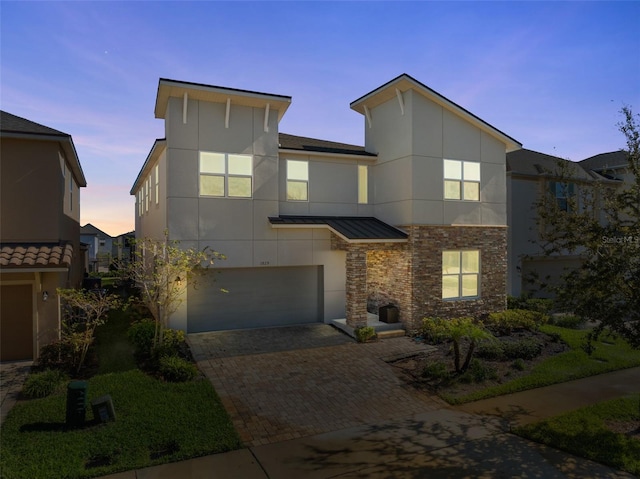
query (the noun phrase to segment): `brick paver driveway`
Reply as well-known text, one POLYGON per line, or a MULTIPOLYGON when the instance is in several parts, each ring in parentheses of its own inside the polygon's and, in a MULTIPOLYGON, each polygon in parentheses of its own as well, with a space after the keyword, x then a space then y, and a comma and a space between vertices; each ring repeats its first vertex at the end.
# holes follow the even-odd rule
POLYGON ((246 446, 254 446, 282 441, 385 420, 400 418, 443 407, 444 403, 438 399, 405 386, 385 361, 428 349, 408 338, 385 339, 376 343, 358 344, 328 324, 257 330, 190 334, 188 340, 199 367, 214 386, 246 446))

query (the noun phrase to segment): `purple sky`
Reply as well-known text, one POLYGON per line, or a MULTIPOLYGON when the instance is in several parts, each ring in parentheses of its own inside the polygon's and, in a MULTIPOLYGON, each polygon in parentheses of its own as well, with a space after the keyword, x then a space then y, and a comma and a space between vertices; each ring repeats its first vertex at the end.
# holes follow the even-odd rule
POLYGON ((159 77, 293 96, 292 104, 279 126, 282 132, 356 144, 364 143, 364 117, 349 109, 349 103, 400 74, 405 72, 524 144, 527 148, 574 160, 624 147, 624 139, 617 129, 621 106, 628 105, 640 113, 640 2, 120 2, 1 2, 0 108, 72 135, 89 185, 82 191, 81 224, 91 223, 113 236, 134 229, 134 199, 128 193, 155 139, 164 136, 163 121, 153 118, 155 96, 159 77))

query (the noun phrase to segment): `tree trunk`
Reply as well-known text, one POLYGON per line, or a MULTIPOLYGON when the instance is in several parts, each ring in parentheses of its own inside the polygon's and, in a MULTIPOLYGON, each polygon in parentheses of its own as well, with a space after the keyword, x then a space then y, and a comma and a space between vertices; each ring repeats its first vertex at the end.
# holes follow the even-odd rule
POLYGON ((454 339, 453 341, 454 353, 454 361, 456 373, 460 373, 461 372, 460 365, 460 348, 458 340, 454 339))
POLYGON ((466 371, 469 367, 475 348, 476 344, 476 340, 472 340, 469 346, 468 350, 464 364, 462 368, 462 372, 466 371))

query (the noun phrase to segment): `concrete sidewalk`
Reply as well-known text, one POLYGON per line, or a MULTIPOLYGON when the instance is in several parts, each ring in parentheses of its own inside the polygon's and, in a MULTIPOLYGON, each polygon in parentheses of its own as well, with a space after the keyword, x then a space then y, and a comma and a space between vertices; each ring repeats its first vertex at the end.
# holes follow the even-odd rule
POLYGON ((249 448, 237 451, 107 476, 103 479, 216 479, 229 478, 260 479, 397 478, 401 479, 432 478, 480 478, 519 477, 552 479, 575 478, 632 478, 633 476, 615 471, 607 467, 532 443, 506 432, 507 425, 500 419, 483 417, 449 409, 443 409, 417 415, 411 418, 361 426, 299 439, 249 448))

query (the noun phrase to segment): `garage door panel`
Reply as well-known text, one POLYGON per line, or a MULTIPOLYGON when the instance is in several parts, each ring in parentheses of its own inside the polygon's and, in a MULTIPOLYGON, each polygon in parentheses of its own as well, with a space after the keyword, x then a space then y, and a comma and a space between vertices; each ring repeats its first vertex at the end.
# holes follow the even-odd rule
POLYGON ((322 321, 322 288, 323 282, 321 266, 301 267, 249 268, 227 269, 207 272, 188 293, 188 331, 193 332, 268 327, 317 322, 322 321), (221 287, 229 292, 220 291, 221 287))

